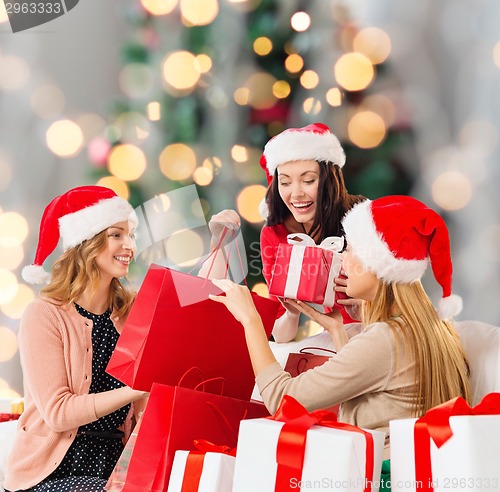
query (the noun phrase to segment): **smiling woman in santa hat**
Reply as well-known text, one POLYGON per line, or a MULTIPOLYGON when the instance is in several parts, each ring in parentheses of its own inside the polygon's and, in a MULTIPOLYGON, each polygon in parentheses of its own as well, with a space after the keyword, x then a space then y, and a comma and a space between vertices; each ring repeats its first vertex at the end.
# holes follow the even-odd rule
MULTIPOLYGON (((267 218, 266 224, 261 231, 261 241, 260 245, 264 278, 269 286, 279 244, 287 242, 287 235, 294 233, 307 233, 318 244, 327 236, 344 236, 341 221, 345 214, 356 203, 362 201, 365 197, 349 195, 346 189, 341 169, 345 163, 345 154, 337 138, 325 124, 315 123, 299 128, 289 128, 268 140, 259 163, 267 175, 268 189, 265 200, 261 207, 261 214, 267 218)), ((280 299, 283 305, 279 312, 273 331, 275 342, 287 342, 296 337, 299 321, 299 311, 285 299, 280 299)), ((222 229, 221 225, 238 226, 239 218, 235 211, 224 211, 211 218, 210 225, 214 236, 220 237, 222 229)), ((338 297, 334 308, 339 308, 346 324, 353 321, 344 307, 358 304, 356 300, 338 297)), ((345 293, 345 281, 338 277, 336 291, 345 293)), ((331 312, 330 308, 325 308, 325 312, 331 312)))
POLYGON ((134 235, 138 219, 130 204, 107 188, 96 186, 82 186, 57 197, 46 207, 41 221, 39 240, 34 263, 23 269, 22 276, 29 283, 49 283, 41 290, 40 297, 25 309, 19 329, 19 346, 24 379, 25 412, 21 415, 15 440, 7 464, 5 487, 11 491, 101 491, 123 449, 122 439, 132 417, 131 403, 135 402, 136 413, 143 406, 146 393, 129 388, 106 373, 105 369, 134 298, 134 293, 120 283, 119 277, 125 277, 136 250, 134 235), (64 252, 54 263, 51 277, 43 268, 43 263, 55 249, 61 238, 64 252))
POLYGON ((211 296, 214 300, 223 303, 243 325, 257 383, 265 404, 271 413, 275 412, 285 394, 293 396, 309 410, 327 408, 342 402, 339 420, 365 428, 385 431, 387 435, 385 457, 389 457, 389 420, 420 416, 430 408, 460 395, 471 403, 468 376, 468 364, 461 344, 450 320, 461 308, 461 299, 452 293, 452 267, 448 231, 442 218, 434 211, 416 199, 405 196, 390 196, 357 204, 342 220, 348 246, 341 257, 347 276, 347 295, 363 299, 363 330, 349 340, 340 317, 329 317, 298 301, 291 301, 296 308, 321 322, 329 325, 328 330, 337 333, 337 354, 322 365, 293 378, 277 362, 270 348, 260 319, 247 288, 237 285, 226 279, 211 281, 225 292, 226 296, 211 296), (420 281, 429 263, 443 293, 438 308, 434 308, 420 281))

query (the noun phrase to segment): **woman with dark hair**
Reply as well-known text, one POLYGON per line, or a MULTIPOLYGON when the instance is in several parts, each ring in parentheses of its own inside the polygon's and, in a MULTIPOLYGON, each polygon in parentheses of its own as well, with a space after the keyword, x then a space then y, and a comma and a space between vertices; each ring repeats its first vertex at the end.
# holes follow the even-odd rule
MULTIPOLYGON (((343 236, 342 218, 355 204, 366 199, 361 196, 350 195, 346 189, 341 169, 345 162, 345 154, 337 138, 325 124, 315 123, 301 128, 290 128, 271 138, 265 146, 260 162, 261 167, 265 170, 268 183, 268 190, 261 211, 262 216, 267 218, 266 223, 261 232, 260 244, 264 278, 269 286, 279 244, 287 242, 287 235, 294 233, 304 233, 311 236, 318 245, 326 236, 343 236)), ((296 337, 300 312, 286 300, 281 298, 282 307, 279 312, 273 331, 273 336, 276 342, 288 342, 296 337)), ((353 322, 351 315, 359 304, 359 300, 348 298, 345 294, 345 278, 337 277, 335 289, 339 295, 334 307, 340 309, 344 323, 353 322)), ((225 210, 211 218, 210 225, 213 237, 213 244, 216 244, 224 225, 234 229, 239 227, 239 218, 236 212, 225 210)), ((325 312, 334 316, 336 311, 325 307, 325 312)))
MULTIPOLYGON (((343 233, 340 223, 345 213, 355 204, 364 199, 364 197, 348 194, 340 166, 327 161, 315 161, 317 165, 311 164, 317 176, 317 205, 315 209, 315 215, 308 231, 307 224, 302 220, 302 216, 296 216, 283 200, 280 190, 280 183, 278 169, 276 169, 265 197, 265 205, 268 210, 265 228, 289 223, 292 228, 308 234, 319 241, 330 235, 342 235, 343 233), (335 234, 330 234, 329 231, 336 231, 335 234)), ((285 174, 281 166, 281 188, 288 186, 285 174)), ((296 212, 301 214, 309 210, 305 206, 304 210, 298 208, 296 212)), ((313 180, 306 180, 306 184, 315 184, 313 180)))

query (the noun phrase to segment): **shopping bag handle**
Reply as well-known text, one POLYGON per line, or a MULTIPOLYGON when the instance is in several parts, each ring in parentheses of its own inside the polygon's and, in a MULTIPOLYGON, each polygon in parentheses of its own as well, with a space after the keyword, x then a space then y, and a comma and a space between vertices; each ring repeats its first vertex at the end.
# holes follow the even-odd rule
MULTIPOLYGON (((246 279, 244 275, 245 273, 242 260, 241 253, 236 239, 237 237, 236 233, 232 230, 233 239, 234 240, 230 242, 230 247, 227 258, 226 262, 225 271, 225 276, 226 278, 229 267, 230 256, 232 251, 233 246, 233 242, 235 244, 237 253, 238 255, 239 262, 243 276, 244 283, 248 286, 246 279)), ((208 278, 208 273, 207 276, 208 278)))
POLYGON ((210 383, 216 381, 221 383, 220 391, 219 395, 223 395, 225 383, 225 379, 222 377, 216 377, 212 378, 206 379, 197 384, 193 389, 196 391, 198 391, 200 387, 204 387, 201 391, 205 392, 205 384, 210 383))
POLYGON ((300 374, 304 372, 304 369, 306 364, 308 360, 306 357, 302 357, 296 361, 296 369, 297 374, 300 374))
POLYGON ((214 248, 205 259, 202 259, 198 261, 188 273, 191 273, 196 269, 200 267, 205 263, 213 256, 214 256, 212 263, 210 266, 209 270, 205 279, 209 277, 208 276, 212 268, 215 261, 215 256, 221 247, 222 242, 224 239, 226 235, 230 228, 224 227, 223 231, 220 238, 218 242, 214 248))
MULTIPOLYGON (((189 385, 184 385, 185 380, 187 376, 195 372, 196 372, 199 377, 199 381, 203 381, 204 377, 203 373, 199 367, 193 366, 185 371, 183 375, 179 378, 177 385, 178 386, 189 388, 193 388, 189 385)), ((196 385, 201 383, 197 383, 196 385)))
POLYGON ((299 355, 303 355, 296 362, 296 372, 299 374, 303 373, 309 359, 306 355, 320 355, 318 354, 314 354, 310 352, 304 352, 304 350, 312 350, 310 349, 318 350, 322 350, 332 354, 336 354, 336 352, 332 350, 324 348, 318 347, 305 347, 299 350, 299 355))
POLYGON ((205 385, 212 382, 217 381, 221 383, 220 392, 215 394, 223 395, 225 383, 225 379, 221 377, 215 377, 206 379, 202 371, 199 367, 193 366, 184 372, 184 373, 179 380, 177 385, 183 387, 197 391, 205 392, 205 385), (184 385, 186 377, 192 373, 196 373, 199 378, 199 382, 192 386, 185 384, 184 385), (204 388, 200 391, 200 387, 204 388))
POLYGON ((330 353, 334 355, 338 353, 337 352, 331 349, 324 348, 320 347, 316 347, 310 346, 312 347, 304 347, 299 350, 299 353, 304 354, 317 355, 310 352, 306 352, 306 350, 315 350, 324 351, 330 353))
MULTIPOLYGON (((219 416, 222 420, 227 428, 227 429, 231 435, 234 435, 235 431, 237 432, 238 431, 237 427, 236 430, 232 424, 231 426, 231 424, 223 412, 219 409, 217 405, 212 402, 208 401, 207 400, 207 405, 211 407, 219 416)), ((245 409, 242 418, 239 420, 245 420, 248 413, 248 409, 245 409)))
MULTIPOLYGON (((237 240, 236 241, 237 235, 234 230, 230 230, 228 227, 224 227, 223 231, 220 238, 218 242, 214 248, 206 258, 201 260, 197 263, 194 266, 188 273, 192 273, 196 269, 200 267, 205 263, 213 256, 213 258, 211 262, 207 273, 204 279, 205 281, 203 285, 204 286, 211 272, 215 262, 217 253, 221 248, 222 243, 225 237, 229 231, 231 231, 232 237, 232 241, 229 243, 230 247, 227 258, 225 264, 225 270, 224 274, 225 278, 229 269, 229 264, 231 252, 233 247, 233 243, 235 243, 241 269, 243 276, 245 272, 241 255, 237 240)), ((247 285, 246 277, 244 277, 244 283, 247 285)))

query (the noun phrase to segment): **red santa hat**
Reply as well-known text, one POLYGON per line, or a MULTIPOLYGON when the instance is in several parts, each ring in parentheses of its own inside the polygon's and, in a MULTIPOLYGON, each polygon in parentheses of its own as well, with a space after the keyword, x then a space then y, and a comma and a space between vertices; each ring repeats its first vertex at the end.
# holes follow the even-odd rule
POLYGON ((324 123, 314 123, 304 127, 287 129, 270 139, 265 146, 260 161, 260 165, 265 170, 269 186, 276 169, 278 165, 292 161, 307 160, 323 161, 343 167, 345 163, 345 154, 338 139, 324 123))
POLYGON ((23 268, 22 276, 25 281, 32 284, 45 283, 49 280, 49 274, 44 270, 42 265, 49 255, 53 252, 61 237, 64 251, 80 244, 116 223, 127 220, 135 227, 138 221, 135 212, 130 204, 124 199, 120 197, 111 189, 98 186, 82 186, 70 190, 64 194, 53 199, 45 209, 40 224, 39 240, 34 263, 23 268))
POLYGON ((452 266, 449 235, 445 222, 436 212, 414 198, 406 196, 389 196, 372 201, 368 200, 358 204, 347 213, 343 220, 343 225, 347 242, 354 253, 367 269, 377 275, 377 277, 388 282, 411 283, 421 279, 430 261, 435 279, 441 285, 443 296, 439 303, 438 312, 441 319, 450 319, 462 310, 462 299, 456 295, 452 295, 452 266))

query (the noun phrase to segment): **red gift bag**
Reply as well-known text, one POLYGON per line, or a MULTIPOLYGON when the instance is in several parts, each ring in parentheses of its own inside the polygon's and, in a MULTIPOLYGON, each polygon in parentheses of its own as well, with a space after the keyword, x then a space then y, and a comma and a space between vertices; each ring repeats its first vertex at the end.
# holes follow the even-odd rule
MULTIPOLYGON (((304 347, 297 353, 290 353, 286 362, 284 370, 289 373, 293 377, 295 377, 302 373, 321 365, 328 361, 336 352, 329 349, 318 347, 304 347), (330 353, 330 355, 321 355, 308 352, 312 350, 322 351, 330 353)), ((340 405, 337 404, 327 409, 329 411, 338 415, 340 405)))
MULTIPOLYGON (((171 385, 175 385, 186 371, 192 367, 199 367, 206 378, 222 377, 225 381, 225 395, 236 398, 249 400, 254 386, 254 376, 242 326, 223 305, 208 299, 209 294, 221 295, 221 290, 214 286, 211 281, 153 264, 148 271, 127 319, 107 368, 107 372, 132 388, 149 391, 154 382, 171 385)), ((252 292, 254 302, 261 316, 266 332, 270 336, 279 306, 277 301, 264 298, 252 292)))
POLYGON ((104 489, 109 492, 121 492, 126 482, 126 478, 132 453, 135 445, 142 420, 142 416, 135 426, 113 470, 104 489))
POLYGON ((122 492, 163 492, 167 490, 172 465, 176 450, 196 451, 194 440, 206 440, 212 442, 224 442, 230 447, 236 447, 240 421, 244 419, 266 417, 270 415, 262 403, 245 401, 177 386, 176 387, 154 384, 151 391, 126 475, 126 481, 122 492))
POLYGON ((297 353, 289 353, 284 370, 294 377, 308 370, 321 365, 330 359, 332 355, 336 355, 336 352, 329 349, 318 347, 304 347, 297 353), (311 350, 325 351, 331 354, 329 355, 321 355, 307 352, 311 350))

